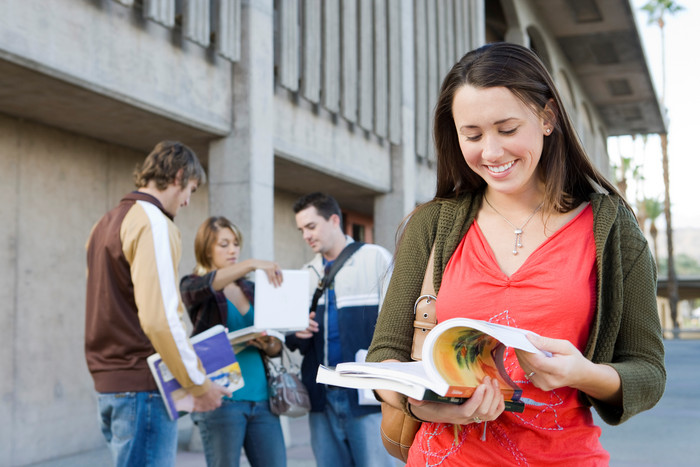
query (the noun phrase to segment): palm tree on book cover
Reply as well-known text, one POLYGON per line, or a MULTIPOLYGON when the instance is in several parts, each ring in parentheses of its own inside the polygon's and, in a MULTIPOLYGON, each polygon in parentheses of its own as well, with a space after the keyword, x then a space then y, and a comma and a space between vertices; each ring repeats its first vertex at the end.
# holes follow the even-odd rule
POLYGON ((450 335, 436 342, 436 359, 435 364, 439 371, 450 384, 469 386, 475 386, 481 383, 486 375, 502 382, 503 379, 494 360, 494 351, 501 343, 488 335, 476 330, 463 328, 445 332, 450 335))

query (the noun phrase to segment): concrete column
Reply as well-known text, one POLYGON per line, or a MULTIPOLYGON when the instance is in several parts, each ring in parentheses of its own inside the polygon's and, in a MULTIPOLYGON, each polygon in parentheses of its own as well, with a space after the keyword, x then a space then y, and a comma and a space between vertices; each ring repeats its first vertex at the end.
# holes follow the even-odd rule
POLYGON ((505 40, 508 42, 514 43, 525 47, 529 47, 529 40, 527 36, 526 31, 519 27, 510 27, 506 32, 505 36, 505 40))
POLYGON ((233 125, 230 135, 209 145, 209 195, 210 215, 224 215, 237 225, 244 235, 243 258, 273 259, 274 245, 273 239, 274 151, 273 145, 274 115, 273 95, 274 91, 274 52, 273 48, 274 22, 273 0, 244 0, 241 6, 241 58, 233 67, 233 125))
POLYGON ((415 59, 413 44, 413 38, 414 12, 412 2, 400 2, 400 22, 390 21, 390 27, 400 27, 401 41, 400 51, 401 63, 401 143, 397 145, 391 145, 391 161, 392 191, 386 195, 378 196, 375 201, 375 243, 382 245, 393 253, 395 246, 395 239, 396 229, 405 216, 414 208, 416 199, 416 149, 414 136, 415 120, 415 81, 414 77, 415 59))

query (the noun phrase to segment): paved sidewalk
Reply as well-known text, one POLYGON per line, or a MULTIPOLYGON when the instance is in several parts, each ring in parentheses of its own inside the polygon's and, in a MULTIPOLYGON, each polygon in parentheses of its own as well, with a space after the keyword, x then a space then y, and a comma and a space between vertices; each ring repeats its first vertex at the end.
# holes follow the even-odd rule
MULTIPOLYGON (((616 427, 607 425, 594 415, 596 423, 602 428, 601 442, 611 454, 611 467, 651 467, 662 466, 687 467, 700 465, 700 405, 697 400, 700 387, 700 340, 665 340, 668 383, 664 396, 657 406, 616 427)), ((307 417, 289 420, 288 430, 290 441, 287 451, 289 467, 314 467, 315 463, 310 447, 307 417)), ((109 452, 105 448, 98 450, 37 464, 33 467, 91 467, 111 466, 109 452)), ((192 452, 181 449, 178 454, 176 467, 194 467, 205 466, 204 455, 200 452, 192 452)), ((247 462, 242 462, 241 466, 248 466, 247 462)))
POLYGON ((665 393, 660 402, 652 409, 636 416, 619 426, 608 426, 595 415, 595 421, 602 429, 601 443, 611 454, 611 467, 643 467, 662 466, 687 467, 700 465, 700 407, 698 396, 700 389, 700 340, 665 340, 666 351, 667 385, 665 393))
MULTIPOLYGON (((288 425, 286 429, 289 440, 289 446, 287 446, 287 467, 315 467, 316 465, 311 449, 307 416, 294 419, 288 419, 288 425)), ((31 467, 108 467, 112 465, 109 451, 107 447, 32 465, 31 467)), ((180 426, 180 448, 177 455, 175 467, 205 467, 206 463, 204 455, 201 451, 201 446, 197 435, 191 437, 191 424, 185 424, 180 426)), ((249 467, 247 460, 242 454, 241 467, 249 467)))

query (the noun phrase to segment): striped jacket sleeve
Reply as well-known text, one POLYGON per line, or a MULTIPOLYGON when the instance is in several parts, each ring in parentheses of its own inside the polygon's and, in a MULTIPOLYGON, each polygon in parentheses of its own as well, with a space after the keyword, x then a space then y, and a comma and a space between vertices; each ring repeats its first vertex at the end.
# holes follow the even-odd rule
POLYGON ((153 204, 141 201, 137 201, 124 218, 121 231, 122 245, 125 256, 130 265, 135 299, 141 326, 154 347, 179 383, 192 394, 197 396, 207 391, 210 383, 188 339, 182 318, 184 309, 178 290, 178 265, 181 253, 180 233, 176 226, 153 204))

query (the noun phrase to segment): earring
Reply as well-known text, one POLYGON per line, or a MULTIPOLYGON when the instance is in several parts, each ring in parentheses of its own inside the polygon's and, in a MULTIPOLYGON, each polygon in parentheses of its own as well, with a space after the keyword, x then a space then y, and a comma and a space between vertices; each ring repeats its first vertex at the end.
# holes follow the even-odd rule
POLYGON ((551 130, 552 129, 548 128, 546 130, 546 134, 550 134, 551 130))

